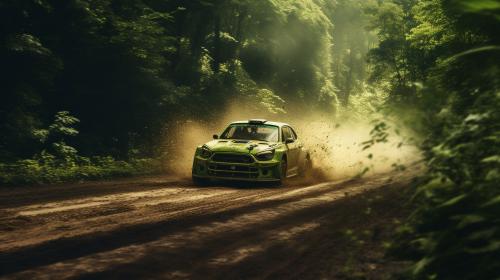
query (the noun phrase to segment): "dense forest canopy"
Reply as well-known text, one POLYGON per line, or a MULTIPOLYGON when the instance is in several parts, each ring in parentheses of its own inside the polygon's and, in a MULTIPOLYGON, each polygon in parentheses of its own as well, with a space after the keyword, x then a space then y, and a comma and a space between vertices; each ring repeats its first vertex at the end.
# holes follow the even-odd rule
POLYGON ((89 155, 109 154, 126 159, 129 149, 138 148, 148 156, 154 155, 153 145, 166 123, 181 116, 197 118, 216 117, 229 101, 246 95, 272 103, 282 100, 301 100, 303 104, 328 111, 335 111, 340 95, 345 102, 349 91, 364 78, 364 56, 367 52, 368 44, 362 21, 363 16, 359 7, 350 7, 352 1, 246 1, 242 0, 212 1, 43 1, 1 1, 2 31, 2 62, 2 74, 5 99, 1 108, 3 133, 1 143, 2 157, 10 158, 27 157, 39 150, 33 132, 50 124, 56 111, 68 111, 82 121, 79 125, 80 135, 72 140, 82 154, 89 155), (355 30, 359 37, 351 38, 339 29, 334 31, 336 13, 356 15, 357 19, 343 18, 339 28, 355 30), (338 46, 332 41, 335 35, 339 37, 338 46))
POLYGON ((500 195, 498 187, 500 182, 500 2, 496 0, 258 0, 138 0, 124 1, 102 0, 1 0, 0 5, 0 69, 2 101, 0 105, 0 151, 2 183, 27 182, 52 182, 62 179, 99 177, 103 169, 120 174, 125 169, 151 167, 149 159, 159 158, 163 152, 161 142, 173 132, 168 129, 181 119, 211 121, 221 117, 229 104, 237 100, 246 106, 281 115, 297 105, 303 112, 322 112, 334 119, 341 113, 349 118, 370 104, 408 124, 423 140, 417 144, 423 150, 427 173, 420 181, 415 195, 416 211, 401 233, 398 254, 415 262, 407 277, 423 279, 494 279, 500 270, 500 195), (54 169, 77 170, 72 173, 51 173, 54 169))

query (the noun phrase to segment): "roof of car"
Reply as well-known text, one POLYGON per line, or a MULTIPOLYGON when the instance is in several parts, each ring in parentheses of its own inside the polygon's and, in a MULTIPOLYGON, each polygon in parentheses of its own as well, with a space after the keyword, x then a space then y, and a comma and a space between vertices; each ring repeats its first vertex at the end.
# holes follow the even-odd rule
MULTIPOLYGON (((265 120, 260 120, 260 119, 257 121, 262 121, 263 124, 269 125, 280 126, 278 127, 285 126, 290 126, 289 124, 280 122, 269 121, 265 120)), ((241 121, 237 121, 230 123, 233 124, 244 124, 251 123, 249 122, 253 120, 245 120, 241 121)))

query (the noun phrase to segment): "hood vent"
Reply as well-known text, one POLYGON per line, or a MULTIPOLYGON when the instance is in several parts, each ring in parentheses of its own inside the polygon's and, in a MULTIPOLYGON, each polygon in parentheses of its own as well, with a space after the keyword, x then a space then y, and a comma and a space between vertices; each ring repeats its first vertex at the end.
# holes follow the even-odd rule
POLYGON ((231 142, 236 143, 247 143, 250 141, 248 140, 234 140, 231 142))

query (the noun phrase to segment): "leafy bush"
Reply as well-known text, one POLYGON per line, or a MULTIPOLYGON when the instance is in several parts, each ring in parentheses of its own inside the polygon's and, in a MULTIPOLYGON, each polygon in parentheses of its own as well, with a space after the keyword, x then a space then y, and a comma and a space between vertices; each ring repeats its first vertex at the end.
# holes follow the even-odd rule
POLYGON ((409 224, 403 229, 401 237, 405 239, 399 246, 404 254, 411 253, 416 262, 411 273, 412 278, 421 279, 494 279, 499 276, 500 266, 500 179, 500 111, 500 93, 490 95, 486 94, 478 103, 484 103, 477 112, 467 115, 463 121, 453 127, 453 131, 444 141, 430 149, 428 157, 429 174, 425 183, 418 187, 415 199, 420 203, 409 224))
POLYGON ((458 0, 451 1, 434 0, 430 1, 418 1, 413 10, 417 24, 407 37, 415 48, 425 48, 429 61, 428 67, 423 69, 427 79, 424 89, 416 92, 416 103, 428 117, 427 125, 429 132, 423 147, 426 157, 428 172, 417 188, 414 198, 416 209, 407 224, 402 229, 393 251, 401 257, 415 261, 406 277, 412 279, 498 279, 500 275, 500 113, 500 100, 498 66, 499 57, 498 48, 498 36, 492 35, 500 26, 498 5, 493 11, 488 9, 491 2, 483 0, 472 1, 458 0), (478 14, 474 9, 463 10, 465 6, 485 10, 478 14), (463 34, 470 36, 472 40, 464 40, 463 34), (432 44, 427 43, 423 38, 427 38, 432 44))
POLYGON ((32 159, 23 159, 15 161, 11 163, 0 163, 0 185, 34 184, 62 182, 68 181, 94 179, 154 173, 159 171, 161 166, 158 160, 150 159, 133 159, 127 162, 123 161, 119 161, 109 156, 105 157, 95 157, 91 158, 79 156, 77 150, 73 147, 66 144, 64 140, 70 136, 75 136, 80 132, 73 126, 80 121, 66 111, 56 113, 53 123, 46 129, 37 129, 33 133, 47 148, 34 155, 32 159))
POLYGON ((161 166, 160 161, 153 159, 134 159, 127 162, 115 160, 111 157, 96 157, 92 158, 78 157, 77 162, 72 162, 69 164, 64 161, 57 160, 51 155, 45 154, 44 156, 37 159, 20 160, 10 164, 0 163, 0 185, 38 184, 47 183, 54 183, 79 180, 87 180, 149 174, 161 172, 161 166))

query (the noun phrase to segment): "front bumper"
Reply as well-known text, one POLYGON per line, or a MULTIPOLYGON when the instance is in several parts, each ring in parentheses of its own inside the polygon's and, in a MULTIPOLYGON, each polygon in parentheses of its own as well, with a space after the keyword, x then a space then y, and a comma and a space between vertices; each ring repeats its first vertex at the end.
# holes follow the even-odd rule
POLYGON ((217 162, 197 156, 194 157, 192 172, 193 177, 211 179, 213 179, 247 181, 280 181, 280 162, 275 160, 263 162, 257 161, 250 163, 239 163, 217 162))

